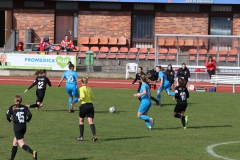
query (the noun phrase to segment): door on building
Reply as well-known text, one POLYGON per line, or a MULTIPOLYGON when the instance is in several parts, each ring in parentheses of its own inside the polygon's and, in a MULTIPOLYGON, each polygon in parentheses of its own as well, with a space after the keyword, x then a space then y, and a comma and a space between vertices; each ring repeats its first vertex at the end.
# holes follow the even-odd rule
POLYGON ((77 36, 74 26, 75 28, 74 19, 75 13, 73 12, 64 11, 58 12, 57 10, 56 15, 56 19, 55 36, 55 44, 60 44, 63 39, 64 39, 65 35, 68 35, 70 39, 75 44, 73 45, 77 45, 77 36))
POLYGON ((5 11, 0 11, 0 25, 1 23, 0 28, 0 47, 3 47, 5 42, 5 24, 4 26, 5 22, 5 11))

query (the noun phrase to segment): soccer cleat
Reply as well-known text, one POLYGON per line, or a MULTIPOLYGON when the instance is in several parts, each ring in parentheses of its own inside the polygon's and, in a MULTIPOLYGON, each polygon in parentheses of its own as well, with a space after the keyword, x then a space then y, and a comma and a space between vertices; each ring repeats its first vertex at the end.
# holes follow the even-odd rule
POLYGON ((75 139, 78 141, 84 141, 84 138, 83 137, 79 137, 75 139))
POLYGON ((159 105, 157 106, 161 107, 161 102, 159 101, 155 103, 157 104, 155 105, 159 105))
POLYGON ((75 110, 69 109, 69 113, 73 113, 74 111, 75 110))
POLYGON ((92 140, 95 141, 97 141, 97 137, 95 136, 93 136, 92 140))
POLYGON ((150 118, 150 123, 152 128, 154 125, 155 118, 154 120, 154 118, 150 118))
POLYGON ((36 160, 37 160, 37 151, 33 151, 33 159, 36 160))
POLYGON ((183 129, 187 129, 186 125, 184 128, 183 126, 183 129))
POLYGON ((152 129, 150 125, 149 127, 148 125, 147 130, 151 130, 152 129))
POLYGON ((188 121, 189 117, 187 116, 185 116, 185 124, 188 124, 188 121))

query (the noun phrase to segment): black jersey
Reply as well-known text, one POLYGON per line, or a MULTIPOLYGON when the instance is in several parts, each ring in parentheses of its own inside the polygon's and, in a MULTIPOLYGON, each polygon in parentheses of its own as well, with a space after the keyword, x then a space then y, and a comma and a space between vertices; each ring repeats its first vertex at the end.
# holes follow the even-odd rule
POLYGON ((187 83, 188 82, 188 78, 190 78, 190 72, 188 68, 186 66, 183 70, 183 68, 179 68, 178 72, 177 73, 177 77, 179 78, 184 77, 184 79, 187 83))
POLYGON ((136 75, 134 81, 131 83, 134 84, 137 80, 141 86, 142 83, 141 80, 141 76, 146 74, 143 72, 139 73, 136 73, 136 75))
POLYGON ((46 86, 47 84, 51 87, 52 86, 50 80, 45 76, 39 76, 35 79, 34 83, 27 89, 30 90, 33 86, 37 85, 37 90, 46 90, 46 86))
POLYGON ((12 119, 14 123, 25 123, 30 121, 32 117, 32 115, 28 108, 29 107, 23 106, 25 105, 21 105, 20 104, 19 109, 15 109, 13 110, 14 105, 12 105, 8 110, 6 115, 7 117, 7 119, 10 123, 11 121, 11 119, 10 119, 12 115, 13 115, 12 119), (27 116, 27 120, 26 118, 27 116))
POLYGON ((179 102, 187 102, 187 98, 189 98, 189 93, 187 88, 185 87, 181 88, 183 87, 177 86, 175 89, 175 99, 179 102))
POLYGON ((167 69, 165 72, 165 76, 166 74, 167 79, 169 82, 173 82, 175 77, 175 72, 172 70, 167 69))

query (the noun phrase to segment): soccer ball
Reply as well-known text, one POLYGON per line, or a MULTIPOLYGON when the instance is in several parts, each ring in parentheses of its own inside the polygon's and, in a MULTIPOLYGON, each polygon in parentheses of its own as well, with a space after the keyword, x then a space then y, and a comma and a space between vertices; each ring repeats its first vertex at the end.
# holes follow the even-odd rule
POLYGON ((116 112, 115 106, 114 108, 113 106, 109 108, 109 112, 112 113, 116 112))

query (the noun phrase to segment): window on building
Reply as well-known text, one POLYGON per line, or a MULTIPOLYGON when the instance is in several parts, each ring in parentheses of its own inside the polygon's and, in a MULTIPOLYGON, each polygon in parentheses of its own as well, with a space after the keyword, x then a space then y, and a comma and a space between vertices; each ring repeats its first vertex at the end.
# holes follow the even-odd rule
POLYGON ((165 7, 166 12, 186 12, 184 13, 193 12, 199 12, 199 5, 195 4, 166 4, 165 7))
POLYGON ((29 7, 42 8, 44 7, 44 1, 31 1, 27 0, 29 1, 24 1, 24 7, 29 7))
POLYGON ((231 35, 232 33, 232 18, 230 17, 210 17, 210 35, 231 35))
MULTIPOLYGON (((153 41, 154 33, 154 16, 152 15, 135 15, 133 16, 132 31, 132 37, 133 45, 138 48, 141 48, 141 46, 138 47, 137 45, 141 43, 142 44, 144 43, 146 45, 152 45, 153 41), (135 46, 134 44, 135 42, 135 46)), ((149 46, 148 48, 150 48, 149 46)))
POLYGON ((11 0, 0 0, 0 8, 12 8, 13 6, 13 1, 11 0))
POLYGON ((212 12, 216 11, 229 12, 233 11, 232 10, 232 6, 228 5, 211 5, 211 11, 214 11, 212 12))
MULTIPOLYGON (((232 33, 232 18, 230 17, 210 17, 210 35, 231 35, 232 33)), ((218 44, 216 39, 210 39, 209 42, 209 47, 213 49, 226 50, 232 49, 231 48, 232 44, 231 39, 229 39, 223 38, 219 40, 219 44, 218 44)))
POLYGON ((56 9, 61 10, 78 10, 78 2, 56 2, 56 9))
POLYGON ((121 9, 121 4, 117 3, 90 3, 90 9, 105 9, 116 10, 114 9, 119 10, 121 9))

